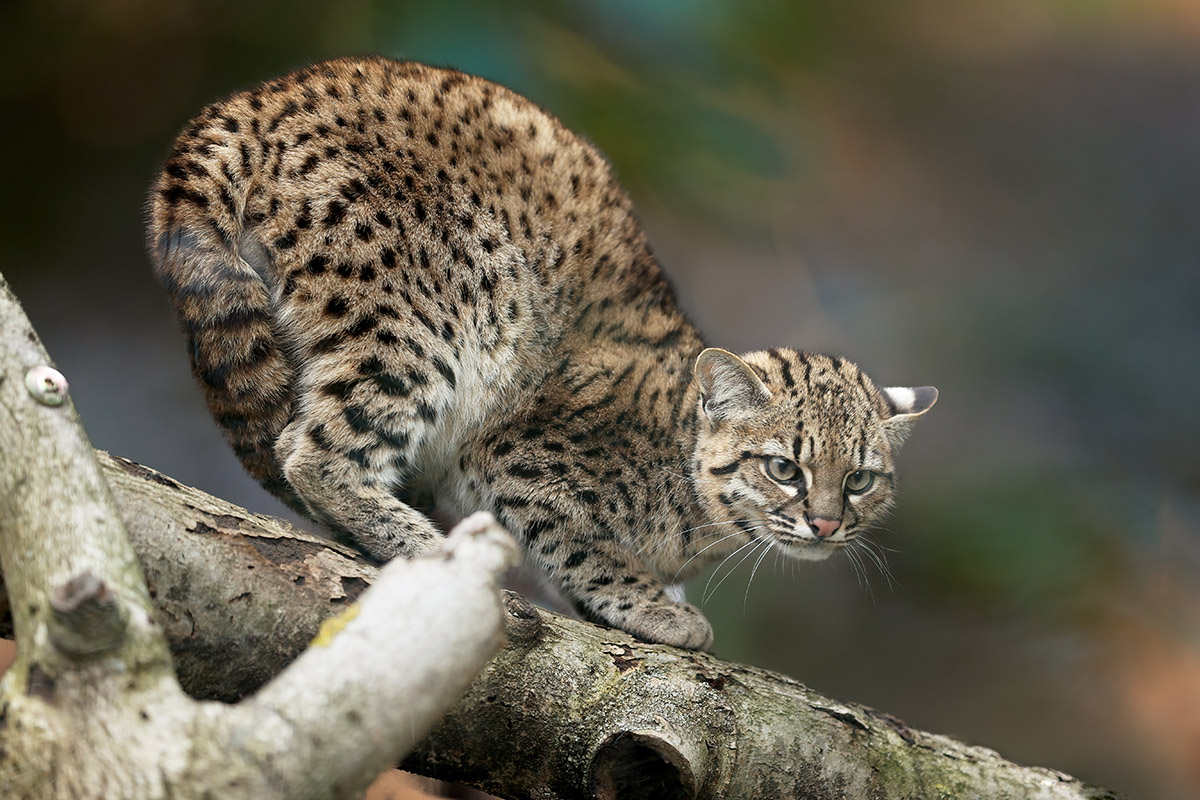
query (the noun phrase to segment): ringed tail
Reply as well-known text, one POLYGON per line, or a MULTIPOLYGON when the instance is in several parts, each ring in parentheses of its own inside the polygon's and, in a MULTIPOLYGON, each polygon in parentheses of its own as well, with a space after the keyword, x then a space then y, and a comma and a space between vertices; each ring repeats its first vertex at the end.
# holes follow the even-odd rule
POLYGON ((294 414, 294 371, 285 354, 275 326, 271 291, 261 275, 245 260, 237 244, 250 236, 227 201, 235 189, 195 167, 186 150, 178 147, 152 191, 149 210, 148 245, 157 276, 168 292, 178 325, 186 338, 192 370, 201 386, 209 408, 245 468, 262 485, 292 507, 302 511, 304 507, 284 477, 273 450, 277 439, 294 414))

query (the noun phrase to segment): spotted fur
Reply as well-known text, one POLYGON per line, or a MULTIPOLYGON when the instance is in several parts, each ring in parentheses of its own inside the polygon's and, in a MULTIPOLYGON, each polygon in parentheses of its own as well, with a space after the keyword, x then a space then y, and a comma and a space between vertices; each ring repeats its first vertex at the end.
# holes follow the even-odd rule
POLYGON ((708 349, 677 306, 622 190, 600 154, 531 102, 480 78, 416 64, 369 58, 324 62, 211 105, 181 134, 151 194, 148 240, 156 271, 170 295, 209 407, 248 470, 269 489, 379 560, 427 551, 441 535, 429 516, 453 518, 488 508, 523 542, 528 555, 586 615, 650 640, 697 648, 711 643, 711 627, 695 606, 670 600, 665 587, 752 540, 769 538, 791 555, 826 554, 878 516, 891 497, 893 431, 933 403, 925 390, 910 391, 899 409, 849 362, 782 350, 738 356, 708 349), (858 468, 885 476, 877 498, 838 504, 837 472, 858 468), (764 481, 761 466, 775 452, 794 459, 815 481, 806 489, 764 481), (807 518, 844 514, 839 534, 816 537, 807 518))

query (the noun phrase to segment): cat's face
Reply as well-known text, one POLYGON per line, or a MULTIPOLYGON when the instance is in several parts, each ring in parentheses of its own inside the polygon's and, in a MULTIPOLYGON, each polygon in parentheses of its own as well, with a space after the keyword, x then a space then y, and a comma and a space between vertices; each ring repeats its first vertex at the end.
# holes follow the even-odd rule
POLYGON ((782 349, 749 353, 740 358, 723 350, 708 349, 697 359, 696 376, 700 389, 699 433, 693 471, 701 501, 713 524, 694 539, 694 552, 713 544, 710 554, 723 555, 742 546, 752 553, 757 542, 765 553, 770 548, 802 560, 820 560, 847 545, 882 518, 892 503, 895 489, 893 455, 914 421, 933 405, 938 395, 933 387, 879 389, 851 361, 782 349))

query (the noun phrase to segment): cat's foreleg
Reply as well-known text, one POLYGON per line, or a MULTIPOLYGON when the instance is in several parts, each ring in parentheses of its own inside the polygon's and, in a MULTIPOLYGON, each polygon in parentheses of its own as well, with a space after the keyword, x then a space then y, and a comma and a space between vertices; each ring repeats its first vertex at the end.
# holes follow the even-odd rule
POLYGON ((712 627, 699 608, 688 603, 674 601, 667 587, 634 556, 614 540, 596 538, 594 534, 586 538, 567 537, 551 554, 539 557, 543 567, 586 617, 629 632, 643 640, 690 649, 706 649, 712 645, 713 636, 712 627))

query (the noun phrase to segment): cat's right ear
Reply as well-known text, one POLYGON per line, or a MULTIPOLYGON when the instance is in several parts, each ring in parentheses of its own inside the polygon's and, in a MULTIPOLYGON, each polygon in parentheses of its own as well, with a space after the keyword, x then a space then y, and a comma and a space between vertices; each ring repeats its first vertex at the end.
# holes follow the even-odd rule
POLYGON ((707 348, 697 358, 694 372, 699 384, 702 410, 714 422, 739 418, 760 408, 770 400, 771 393, 749 365, 733 353, 717 348, 707 348))

